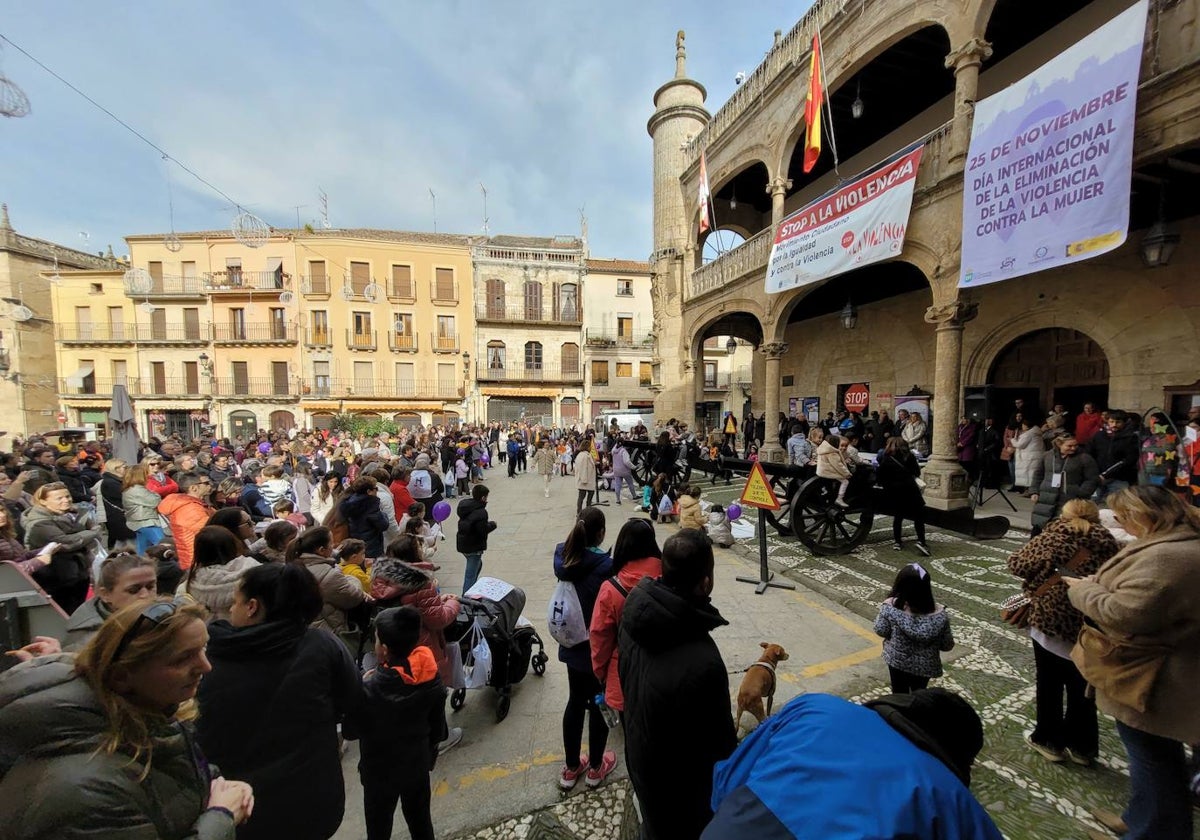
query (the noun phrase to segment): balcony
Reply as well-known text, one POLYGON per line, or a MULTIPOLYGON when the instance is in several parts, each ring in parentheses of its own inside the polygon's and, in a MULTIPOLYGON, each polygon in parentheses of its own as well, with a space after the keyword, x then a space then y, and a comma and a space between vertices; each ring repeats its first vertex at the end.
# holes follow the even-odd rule
POLYGON ((318 329, 309 328, 305 330, 305 337, 304 342, 306 347, 319 348, 328 347, 332 347, 332 333, 328 328, 318 329))
POLYGON ((388 300, 394 302, 412 302, 416 300, 415 281, 411 278, 406 281, 393 280, 388 282, 386 286, 388 300))
POLYGON ((66 380, 59 380, 58 393, 61 397, 68 398, 90 397, 94 396, 111 399, 115 384, 124 384, 130 397, 155 398, 167 397, 201 399, 199 378, 153 378, 142 380, 131 379, 117 380, 100 380, 89 377, 80 385, 69 384, 66 380))
POLYGON ((344 379, 330 379, 324 378, 304 382, 303 393, 306 399, 336 398, 395 400, 459 400, 463 397, 464 391, 462 384, 419 379, 381 380, 356 378, 344 379))
POLYGON ((436 278, 430 281, 430 289, 431 299, 434 304, 457 304, 459 300, 458 282, 457 279, 448 282, 444 281, 439 282, 436 278))
POLYGON ((583 379, 582 366, 563 368, 557 365, 542 365, 538 367, 528 367, 521 365, 509 365, 502 367, 494 367, 480 362, 476 368, 476 379, 481 382, 535 383, 542 382, 560 383, 565 382, 581 383, 583 379))
POLYGON ((460 343, 458 335, 439 335, 434 332, 431 336, 431 348, 436 353, 458 353, 460 350, 460 343))
POLYGON ((60 324, 56 326, 56 334, 59 341, 65 344, 131 344, 135 343, 154 344, 205 344, 209 341, 207 331, 202 331, 200 324, 155 324, 111 323, 107 324, 60 324))
POLYGON ((694 270, 687 286, 689 301, 728 287, 757 272, 765 272, 774 238, 773 227, 768 227, 712 261, 694 270))
POLYGON ((291 282, 291 275, 283 272, 229 270, 207 274, 204 279, 205 287, 210 293, 242 293, 255 291, 272 292, 280 292, 288 288, 291 282))
POLYGON ((648 331, 627 332, 587 329, 585 333, 585 345, 590 349, 644 348, 648 351, 652 350, 654 345, 654 335, 648 331))
POLYGON ((392 331, 389 335, 389 348, 394 352, 416 352, 418 349, 418 339, 416 333, 411 331, 403 333, 399 333, 392 331))
POLYGON ((213 324, 213 342, 219 344, 276 345, 294 344, 298 341, 296 325, 288 323, 267 322, 263 323, 227 324, 213 324))
POLYGON ((197 276, 165 275, 158 277, 151 275, 152 284, 149 291, 134 291, 129 281, 125 279, 124 286, 126 296, 140 300, 172 298, 181 299, 203 299, 206 293, 204 283, 201 277, 197 276))
POLYGON ((276 399, 294 400, 298 397, 289 380, 278 380, 271 378, 214 377, 209 380, 212 394, 215 398, 224 399, 243 397, 252 397, 262 399, 276 399))
POLYGON ((328 275, 322 275, 316 276, 310 275, 304 275, 301 279, 301 291, 306 297, 328 299, 331 293, 331 285, 328 275))
POLYGON ((705 375, 703 387, 707 391, 729 391, 731 383, 731 376, 729 372, 718 372, 714 375, 705 375))
POLYGON ((355 331, 348 328, 345 332, 347 349, 362 351, 372 351, 377 349, 377 331, 355 331))
POLYGON ((554 307, 550 301, 545 301, 540 304, 532 303, 509 305, 478 303, 476 307, 477 321, 513 324, 524 324, 535 323, 545 325, 553 325, 577 327, 582 324, 582 310, 578 305, 568 307, 566 311, 560 311, 554 307))

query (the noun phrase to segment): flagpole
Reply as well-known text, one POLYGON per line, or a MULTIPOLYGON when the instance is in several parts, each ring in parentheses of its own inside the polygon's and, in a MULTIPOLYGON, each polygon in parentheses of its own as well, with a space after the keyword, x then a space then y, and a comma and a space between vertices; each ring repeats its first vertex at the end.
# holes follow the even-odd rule
MULTIPOLYGON (((832 105, 829 90, 829 78, 825 68, 823 44, 819 52, 820 70, 822 78, 822 91, 826 105, 827 115, 825 122, 829 132, 830 146, 834 159, 833 170, 841 180, 840 170, 838 170, 839 160, 837 149, 832 117, 832 105)), ((814 21, 816 29, 818 44, 822 44, 819 20, 815 17, 814 21)))

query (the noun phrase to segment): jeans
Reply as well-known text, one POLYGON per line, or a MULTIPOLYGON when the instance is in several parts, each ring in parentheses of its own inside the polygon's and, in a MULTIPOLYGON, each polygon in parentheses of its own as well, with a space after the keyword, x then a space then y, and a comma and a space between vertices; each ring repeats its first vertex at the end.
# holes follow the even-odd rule
POLYGON ((1085 695, 1087 684, 1073 661, 1061 657, 1047 650, 1034 640, 1036 699, 1036 724, 1031 737, 1037 743, 1057 749, 1069 748, 1076 755, 1093 758, 1098 755, 1098 725, 1095 701, 1085 695), (1064 691, 1066 699, 1065 714, 1063 703, 1064 691))
POLYGON ((391 840, 395 808, 399 799, 411 840, 434 840, 435 836, 430 813, 431 792, 428 775, 422 780, 397 780, 363 775, 364 819, 368 840, 391 840))
POLYGON ((1123 817, 1129 829, 1123 840, 1192 840, 1192 802, 1189 785, 1189 775, 1182 743, 1135 729, 1117 720, 1116 728, 1126 749, 1129 761, 1131 796, 1123 817))
POLYGON ((889 671, 892 693, 897 694, 908 694, 928 687, 929 677, 920 677, 889 666, 889 671))
POLYGON ((482 569, 482 552, 475 552, 471 553, 463 553, 466 560, 466 566, 462 592, 465 593, 472 587, 479 577, 482 569))
POLYGON ((562 723, 566 767, 573 768, 579 767, 585 714, 588 719, 589 745, 589 763, 592 768, 597 768, 601 765, 610 729, 595 703, 595 697, 604 690, 592 672, 567 667, 569 694, 562 723))
POLYGON ((160 542, 165 536, 162 528, 158 526, 148 526, 136 530, 136 548, 137 554, 144 556, 148 548, 160 542))
POLYGON ((613 476, 614 488, 616 495, 617 503, 620 504, 621 492, 623 486, 628 488, 630 500, 636 502, 638 499, 634 480, 632 476, 613 476))

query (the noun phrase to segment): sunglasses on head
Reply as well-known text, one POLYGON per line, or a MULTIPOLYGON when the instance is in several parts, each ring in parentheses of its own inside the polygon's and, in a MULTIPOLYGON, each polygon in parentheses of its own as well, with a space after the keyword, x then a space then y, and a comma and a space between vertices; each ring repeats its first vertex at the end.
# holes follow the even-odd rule
POLYGON ((169 601, 160 601, 149 604, 143 609, 136 620, 123 635, 112 658, 112 662, 118 661, 131 642, 146 624, 153 626, 159 626, 178 611, 186 602, 179 599, 169 601))

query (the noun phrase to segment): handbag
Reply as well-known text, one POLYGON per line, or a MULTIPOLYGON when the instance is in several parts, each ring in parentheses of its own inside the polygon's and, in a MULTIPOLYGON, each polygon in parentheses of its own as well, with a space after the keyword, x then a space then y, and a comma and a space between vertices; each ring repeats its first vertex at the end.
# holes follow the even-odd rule
POLYGON ((1150 694, 1172 648, 1162 645, 1144 645, 1115 640, 1090 624, 1084 625, 1070 657, 1089 684, 1116 702, 1142 713, 1147 711, 1150 694))
POLYGON ((1062 580, 1062 575, 1056 572, 1052 575, 1030 595, 1023 592, 1017 593, 1005 599, 999 607, 1001 620, 1017 629, 1024 629, 1030 626, 1030 616, 1032 600, 1049 592, 1051 588, 1062 580))

